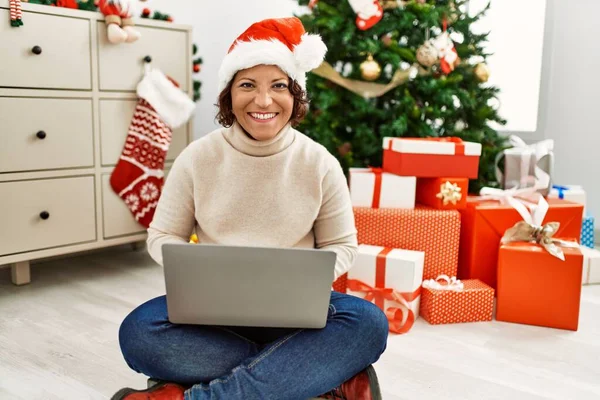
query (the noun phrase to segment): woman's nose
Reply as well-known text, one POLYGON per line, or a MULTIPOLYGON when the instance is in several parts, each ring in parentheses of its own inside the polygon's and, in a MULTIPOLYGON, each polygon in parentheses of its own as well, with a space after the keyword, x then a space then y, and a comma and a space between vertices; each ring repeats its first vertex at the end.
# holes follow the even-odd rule
POLYGON ((262 91, 256 95, 254 100, 257 106, 262 107, 260 108, 265 108, 269 107, 272 103, 272 99, 268 91, 262 91))

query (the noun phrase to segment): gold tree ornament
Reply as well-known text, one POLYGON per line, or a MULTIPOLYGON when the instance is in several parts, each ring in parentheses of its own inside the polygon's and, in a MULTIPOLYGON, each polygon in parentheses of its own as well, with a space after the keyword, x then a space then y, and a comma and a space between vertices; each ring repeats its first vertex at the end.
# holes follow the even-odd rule
POLYGON ((360 65, 360 69, 362 78, 368 81, 373 81, 379 78, 381 74, 381 66, 374 60, 372 54, 368 54, 367 60, 363 61, 360 65))
POLYGON ((475 66, 474 73, 477 78, 480 82, 487 82, 489 78, 490 74, 489 67, 484 63, 480 63, 475 66))
POLYGON ((444 184, 440 185, 440 192, 435 197, 442 199, 443 205, 447 205, 448 203, 457 204, 457 202, 461 200, 462 196, 461 189, 458 184, 454 184, 448 181, 447 180, 444 184))
POLYGON ((438 62, 438 52, 435 46, 430 41, 426 41, 425 43, 418 48, 416 55, 417 61, 422 65, 426 67, 431 67, 438 62))

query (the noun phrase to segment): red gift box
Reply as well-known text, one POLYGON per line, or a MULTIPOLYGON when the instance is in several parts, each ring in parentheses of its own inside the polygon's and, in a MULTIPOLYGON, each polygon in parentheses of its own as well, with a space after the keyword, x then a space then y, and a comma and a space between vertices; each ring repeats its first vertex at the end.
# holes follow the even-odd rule
POLYGON ((563 247, 559 245, 564 254, 564 261, 552 255, 540 245, 534 243, 516 242, 502 245, 499 250, 497 302, 496 319, 502 321, 571 330, 578 330, 583 260, 583 256, 578 247, 563 247))
POLYGON ((333 290, 342 293, 346 293, 347 289, 347 273, 342 275, 339 278, 334 281, 332 286, 333 290))
POLYGON ((431 324, 443 324, 460 323, 484 321, 491 321, 493 316, 494 294, 494 289, 475 279, 476 280, 453 281, 446 285, 440 285, 436 282, 431 282, 431 286, 427 286, 429 282, 424 282, 421 293, 421 297, 420 316, 431 324))
POLYGON ((416 199, 417 203, 438 209, 464 209, 466 206, 466 201, 468 194, 468 186, 469 182, 468 178, 461 178, 442 177, 438 178, 417 178, 416 199))
POLYGON ((423 279, 431 279, 443 274, 456 277, 457 270, 458 254, 461 224, 459 211, 453 210, 439 210, 423 207, 417 207, 413 209, 375 209, 363 207, 354 207, 355 224, 358 232, 358 243, 362 244, 419 251, 424 251, 425 257, 423 279))
POLYGON ((429 177, 438 177, 449 176, 470 178, 474 179, 478 177, 479 160, 481 153, 481 144, 473 142, 465 142, 456 137, 430 138, 397 138, 385 137, 383 141, 383 171, 404 176, 429 177))
MULTIPOLYGON (((458 266, 458 279, 478 279, 496 289, 498 254, 501 239, 507 230, 523 219, 517 210, 510 205, 494 200, 484 200, 480 197, 468 197, 467 202, 467 207, 460 211, 462 217, 459 259, 458 266)), ((583 205, 578 204, 558 199, 547 199, 549 208, 542 223, 553 221, 560 222, 560 227, 555 236, 566 237, 579 237, 581 231, 582 221, 583 205)))

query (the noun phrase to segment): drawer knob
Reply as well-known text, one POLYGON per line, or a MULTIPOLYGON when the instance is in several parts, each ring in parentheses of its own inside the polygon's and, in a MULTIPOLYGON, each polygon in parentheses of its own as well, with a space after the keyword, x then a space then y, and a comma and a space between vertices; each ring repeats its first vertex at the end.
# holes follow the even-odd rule
POLYGON ((41 219, 46 220, 50 217, 50 214, 46 211, 42 211, 39 215, 41 219))
POLYGON ((36 134, 37 138, 42 139, 46 138, 46 136, 47 136, 45 131, 38 131, 36 134))
POLYGON ((144 62, 149 63, 153 62, 152 61, 152 57, 149 55, 148 55, 144 57, 144 62))
POLYGON ((42 49, 41 47, 36 45, 36 46, 33 47, 31 51, 33 52, 31 53, 38 55, 42 53, 42 49))

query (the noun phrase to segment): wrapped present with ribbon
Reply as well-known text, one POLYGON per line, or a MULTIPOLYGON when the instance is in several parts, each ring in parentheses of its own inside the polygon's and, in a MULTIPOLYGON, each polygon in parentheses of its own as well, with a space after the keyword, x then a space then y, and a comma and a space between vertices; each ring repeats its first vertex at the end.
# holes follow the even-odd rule
POLYGON ((550 189, 552 185, 552 178, 554 166, 554 141, 550 139, 545 140, 529 145, 519 137, 515 135, 510 135, 509 141, 513 147, 506 149, 498 154, 495 161, 496 173, 496 178, 503 189, 511 189, 515 188, 520 189, 535 187, 538 192, 544 196, 548 195, 550 189))
POLYGON ((467 208, 460 210, 462 222, 458 268, 458 278, 463 279, 478 279, 496 289, 498 254, 500 242, 506 231, 520 221, 527 221, 536 226, 540 226, 550 221, 555 221, 561 223, 555 236, 579 238, 581 230, 583 206, 579 204, 557 199, 546 199, 534 188, 507 190, 485 188, 480 192, 481 196, 470 196, 467 200, 467 208))
MULTIPOLYGON (((577 330, 578 326, 582 277, 583 255, 576 240, 555 238, 561 224, 553 221, 540 225, 529 220, 519 222, 507 230, 501 241, 498 263, 497 299, 496 320, 501 321, 571 330, 577 330)), ((544 204, 541 204, 539 213, 543 213, 544 204)))
POLYGON ((431 324, 444 324, 488 321, 492 321, 494 301, 494 289, 480 281, 476 279, 462 281, 446 275, 442 275, 434 279, 425 280, 422 284, 420 316, 431 324))
POLYGON ((553 185, 547 198, 556 198, 566 200, 577 203, 584 205, 584 215, 586 212, 586 193, 582 186, 576 185, 553 185))
POLYGON ((480 143, 467 142, 457 137, 425 138, 402 138, 384 137, 383 142, 383 171, 403 176, 430 177, 443 177, 448 176, 469 178, 474 179, 478 177, 479 162, 482 147, 480 143))
POLYGON ((349 168, 349 184, 352 204, 357 207, 388 208, 405 208, 410 209, 415 207, 416 177, 400 176, 384 172, 381 168, 349 168))
POLYGON ((595 245, 595 221, 594 217, 590 215, 586 215, 582 222, 582 229, 580 239, 580 244, 583 246, 594 249, 595 245))
POLYGON ((583 255, 583 267, 582 284, 585 285, 596 284, 600 284, 600 251, 595 249, 591 249, 586 247, 581 247, 580 249, 583 255))
POLYGON ((469 182, 468 178, 461 178, 442 177, 438 178, 417 178, 416 202, 437 209, 462 209, 466 207, 466 201, 468 194, 468 186, 469 182))
POLYGON ((384 311, 388 319, 390 332, 401 334, 408 332, 419 314, 420 295, 423 272, 424 252, 389 248, 379 246, 359 245, 357 257, 354 265, 348 273, 347 293, 371 301, 384 311))
POLYGON ((347 273, 340 276, 333 282, 332 287, 333 290, 342 293, 346 293, 347 291, 347 273))
POLYGON ((358 243, 363 244, 425 252, 423 280, 433 278, 441 274, 456 275, 458 258, 458 253, 461 225, 459 212, 455 210, 439 210, 418 206, 414 209, 375 209, 363 207, 354 207, 354 212, 358 243))

